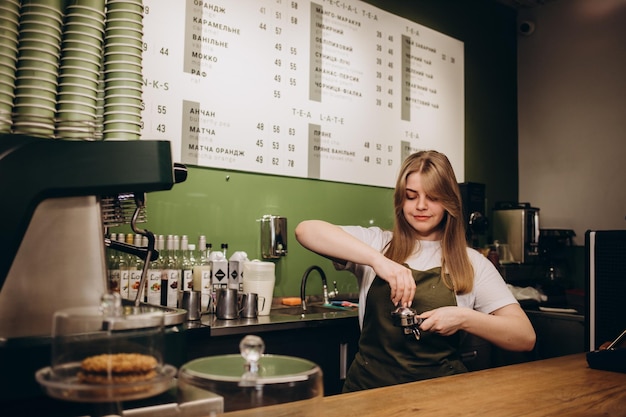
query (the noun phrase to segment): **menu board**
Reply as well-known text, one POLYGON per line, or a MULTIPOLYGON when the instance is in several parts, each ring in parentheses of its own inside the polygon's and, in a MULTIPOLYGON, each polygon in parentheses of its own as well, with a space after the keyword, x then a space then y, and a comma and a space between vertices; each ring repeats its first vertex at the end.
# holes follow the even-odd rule
POLYGON ((464 53, 462 42, 358 0, 213 0, 144 0, 144 108, 142 138, 171 140, 174 160, 190 165, 385 187, 393 187, 399 167, 406 156, 418 150, 433 149, 446 153, 453 165, 459 181, 463 182, 464 162, 464 53))

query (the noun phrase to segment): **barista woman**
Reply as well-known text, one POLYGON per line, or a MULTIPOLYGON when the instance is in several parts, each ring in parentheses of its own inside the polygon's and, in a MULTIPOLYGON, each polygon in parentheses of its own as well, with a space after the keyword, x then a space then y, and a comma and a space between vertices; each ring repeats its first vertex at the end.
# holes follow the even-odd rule
POLYGON ((466 372, 458 352, 460 331, 471 333, 507 350, 528 351, 534 347, 535 335, 532 325, 492 263, 481 254, 466 245, 461 203, 458 185, 450 162, 444 154, 434 151, 422 151, 409 156, 402 165, 394 193, 395 223, 392 232, 375 227, 338 226, 318 220, 302 221, 295 230, 297 240, 305 247, 334 261, 336 268, 350 270, 356 275, 360 290, 359 318, 361 327, 359 350, 350 368, 344 387, 345 392, 384 386, 466 372), (424 321, 420 324, 421 338, 408 337, 393 323, 391 313, 398 306, 412 307, 424 321))

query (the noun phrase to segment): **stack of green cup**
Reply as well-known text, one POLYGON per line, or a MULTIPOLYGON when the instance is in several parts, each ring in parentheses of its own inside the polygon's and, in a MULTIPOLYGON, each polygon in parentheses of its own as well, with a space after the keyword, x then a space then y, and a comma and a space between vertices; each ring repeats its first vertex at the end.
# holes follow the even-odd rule
POLYGON ((21 5, 19 36, 17 68, 15 83, 15 96, 13 110, 13 132, 19 134, 27 134, 35 136, 54 138, 57 82, 63 20, 63 12, 64 0, 23 0, 21 5))
POLYGON ((142 72, 143 20, 143 5, 141 0, 108 0, 107 4, 104 55, 104 85, 103 134, 105 139, 115 139, 132 140, 140 138, 142 124, 141 113, 143 107, 142 98, 143 77, 142 72))
POLYGON ((0 4, 0 133, 10 133, 12 124, 12 116, 13 104, 15 96, 15 81, 17 64, 19 33, 19 24, 20 4, 19 0, 3 0, 0 4))
POLYGON ((102 58, 105 23, 105 0, 71 0, 67 5, 63 30, 57 101, 56 126, 56 137, 66 139, 98 140, 97 101, 97 94, 99 90, 99 80, 102 64, 102 58))
POLYGON ((102 68, 99 75, 98 86, 98 90, 96 98, 97 108, 96 112, 97 128, 97 133, 99 138, 103 138, 103 131, 104 109, 104 72, 102 68))

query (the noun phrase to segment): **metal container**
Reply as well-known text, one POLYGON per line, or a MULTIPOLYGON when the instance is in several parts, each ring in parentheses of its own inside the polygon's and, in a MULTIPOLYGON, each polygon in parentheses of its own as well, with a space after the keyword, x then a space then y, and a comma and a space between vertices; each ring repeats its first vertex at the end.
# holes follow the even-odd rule
POLYGON ((237 289, 221 288, 216 291, 217 296, 216 300, 216 317, 222 320, 226 319, 227 320, 239 318, 239 298, 237 289))
POLYGON ((539 239, 540 235, 539 214, 539 208, 532 207, 527 203, 503 205, 494 207, 493 214, 493 240, 502 243, 508 244, 513 262, 521 264, 534 262, 539 254, 539 239))
POLYGON ((179 295, 180 295, 180 307, 186 311, 186 320, 191 321, 200 320, 201 316, 201 291, 181 291, 179 295))
POLYGON ((254 293, 242 293, 241 296, 241 311, 240 316, 244 318, 257 318, 259 310, 264 308, 265 303, 265 299, 261 297, 262 299, 262 305, 259 309, 259 298, 258 294, 254 293))
POLYGON ((262 257, 265 259, 277 259, 287 254, 287 218, 279 216, 269 215, 265 215, 260 219, 261 227, 261 247, 262 257))

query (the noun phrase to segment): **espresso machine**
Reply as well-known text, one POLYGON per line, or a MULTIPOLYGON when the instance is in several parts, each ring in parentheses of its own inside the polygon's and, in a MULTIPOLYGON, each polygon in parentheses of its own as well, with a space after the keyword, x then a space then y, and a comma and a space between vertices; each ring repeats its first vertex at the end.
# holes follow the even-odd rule
POLYGON ((140 196, 147 192, 171 189, 175 183, 185 181, 187 169, 172 162, 170 141, 77 141, 57 140, 10 134, 0 134, 0 242, 0 401, 26 398, 40 391, 33 377, 34 371, 49 361, 49 340, 54 312, 64 308, 98 305, 107 288, 103 218, 101 206, 102 197, 128 193, 140 196))
POLYGON ((493 210, 493 239, 509 245, 513 263, 528 264, 535 262, 538 258, 539 252, 539 242, 540 230, 539 215, 540 209, 532 206, 528 203, 519 203, 497 202, 493 210))

